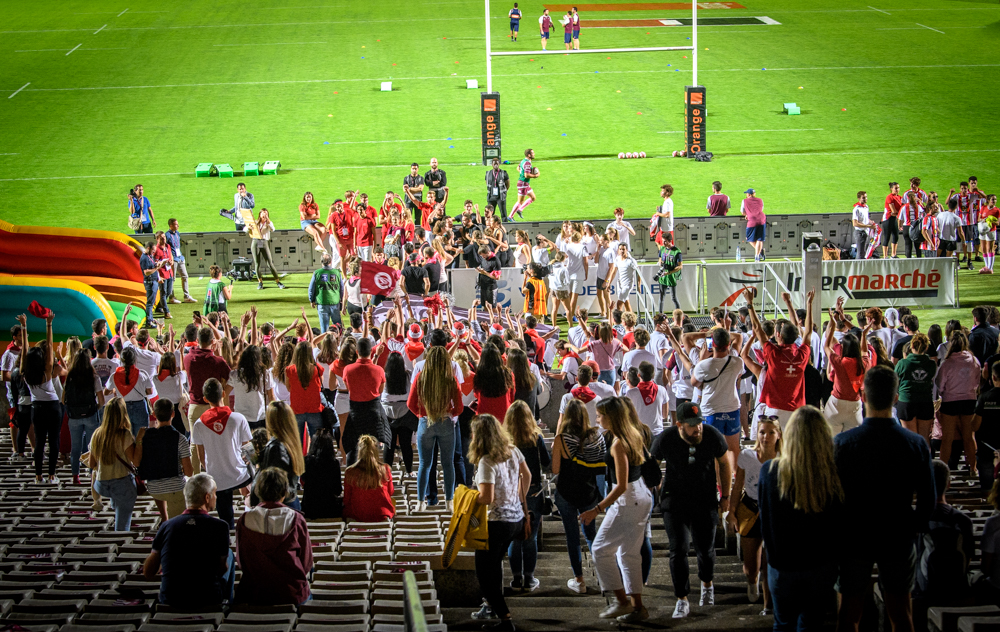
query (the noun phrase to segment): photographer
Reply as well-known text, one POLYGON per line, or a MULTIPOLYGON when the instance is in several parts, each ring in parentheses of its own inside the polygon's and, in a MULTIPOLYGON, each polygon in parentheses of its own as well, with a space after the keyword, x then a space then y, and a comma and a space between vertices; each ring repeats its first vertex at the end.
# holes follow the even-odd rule
POLYGON ((256 204, 252 193, 247 192, 245 184, 241 182, 237 186, 237 193, 234 194, 234 207, 228 211, 224 209, 220 212, 221 216, 233 220, 235 224, 235 230, 240 231, 245 231, 245 223, 240 213, 243 209, 252 210, 256 204))
POLYGON ((157 293, 161 268, 170 263, 169 259, 161 259, 158 263, 153 259, 156 248, 156 242, 150 241, 145 244, 145 250, 140 259, 140 267, 143 274, 143 282, 146 295, 146 303, 145 307, 146 319, 145 328, 151 328, 156 327, 153 314, 157 293))
POLYGON ((506 202, 507 192, 509 188, 509 176, 506 170, 500 169, 500 160, 495 157, 492 161, 492 169, 486 173, 485 178, 487 186, 487 204, 500 211, 500 218, 506 218, 506 202))
POLYGON ((128 197, 129 219, 129 227, 138 234, 153 234, 153 229, 156 225, 156 221, 149 200, 143 194, 143 185, 137 184, 129 193, 128 197))

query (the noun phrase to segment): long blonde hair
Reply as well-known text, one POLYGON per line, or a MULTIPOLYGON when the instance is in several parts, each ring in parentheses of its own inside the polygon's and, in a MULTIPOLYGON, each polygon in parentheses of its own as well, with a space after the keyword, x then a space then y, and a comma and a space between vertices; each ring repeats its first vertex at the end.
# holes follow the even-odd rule
POLYGON ((455 384, 455 379, 450 357, 445 347, 431 347, 426 352, 426 361, 419 376, 417 386, 418 396, 424 408, 429 423, 433 423, 448 415, 451 407, 455 384))
POLYGON ((808 513, 820 513, 828 506, 831 500, 842 500, 843 491, 834 460, 833 443, 830 428, 820 409, 810 406, 803 406, 793 413, 783 432, 783 444, 781 453, 773 461, 776 469, 780 496, 791 501, 795 509, 808 513))
POLYGON ((267 432, 273 437, 278 439, 284 445, 290 456, 294 473, 299 477, 304 473, 305 469, 301 442, 298 438, 296 417, 288 404, 279 400, 271 402, 267 407, 265 419, 267 432))
POLYGON ((493 464, 503 463, 511 457, 510 439, 498 420, 492 414, 479 414, 471 420, 472 435, 468 452, 469 461, 475 465, 484 457, 488 457, 493 464))
POLYGON ((360 489, 373 489, 380 488, 390 477, 388 469, 383 462, 377 441, 372 435, 362 435, 359 439, 357 444, 358 460, 347 468, 345 472, 345 480, 349 474, 352 478, 352 483, 360 489))
POLYGON ((91 442, 93 455, 97 461, 105 465, 114 465, 119 457, 127 439, 131 439, 131 425, 124 399, 120 397, 114 397, 107 404, 104 410, 102 424, 95 432, 91 442))
POLYGON ((533 414, 527 403, 521 400, 515 400, 506 411, 503 427, 514 446, 534 447, 541 433, 533 414))
POLYGON ((644 443, 642 435, 631 421, 631 413, 621 397, 609 397, 597 402, 597 410, 603 417, 607 418, 611 433, 624 447, 630 465, 641 465, 644 460, 644 443))

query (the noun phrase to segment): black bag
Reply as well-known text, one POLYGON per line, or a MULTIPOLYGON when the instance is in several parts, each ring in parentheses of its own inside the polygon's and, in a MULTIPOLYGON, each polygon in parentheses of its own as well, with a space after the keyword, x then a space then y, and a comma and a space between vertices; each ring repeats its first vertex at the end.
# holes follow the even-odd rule
POLYGON ((562 458, 560 466, 560 472, 556 479, 556 490, 565 500, 578 509, 588 509, 596 505, 602 498, 597 486, 596 479, 597 474, 604 474, 606 467, 603 462, 589 466, 575 458, 562 458))
POLYGON ((696 162, 711 162, 713 157, 713 153, 705 151, 699 151, 694 154, 694 158, 696 162))
POLYGON ((74 419, 80 419, 90 417, 98 412, 99 406, 93 384, 81 384, 79 380, 67 380, 64 392, 64 403, 66 407, 68 416, 74 419))
POLYGON ((968 564, 964 550, 963 534, 957 525, 932 520, 928 524, 928 532, 920 534, 918 542, 920 553, 917 563, 917 585, 922 594, 939 598, 952 596, 959 597, 968 595, 971 589, 966 569, 968 564))
POLYGON ((408 430, 411 432, 416 432, 418 427, 419 420, 413 412, 407 412, 403 417, 392 419, 394 418, 389 418, 389 425, 391 430, 398 431, 400 428, 408 430))
POLYGON ((662 480, 662 473, 658 462, 644 447, 644 460, 640 467, 641 476, 647 487, 651 490, 659 485, 662 480))
POLYGON ((911 241, 915 244, 922 242, 922 234, 921 225, 919 221, 912 223, 909 227, 909 236, 911 241))

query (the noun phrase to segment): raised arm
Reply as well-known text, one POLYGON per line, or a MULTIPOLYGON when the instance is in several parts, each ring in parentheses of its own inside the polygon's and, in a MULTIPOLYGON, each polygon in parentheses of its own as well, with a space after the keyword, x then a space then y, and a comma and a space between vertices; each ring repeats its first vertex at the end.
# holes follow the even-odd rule
POLYGON ((743 347, 740 352, 740 357, 747 369, 751 371, 755 377, 759 378, 762 368, 762 366, 755 361, 750 355, 752 348, 752 344, 756 337, 756 332, 752 332, 751 336, 743 347))
POLYGON ((803 345, 806 346, 811 346, 811 338, 813 331, 813 306, 816 295, 816 291, 815 288, 811 288, 807 294, 805 327, 802 333, 803 345))
POLYGON ((667 338, 675 352, 675 357, 680 359, 686 369, 689 372, 693 371, 694 365, 687 354, 685 352, 681 344, 674 335, 672 330, 668 326, 666 333, 667 338))
POLYGON ((754 292, 751 288, 744 288, 743 293, 744 300, 746 300, 753 331, 757 339, 763 343, 768 339, 762 327, 761 321, 757 315, 753 304, 754 292))

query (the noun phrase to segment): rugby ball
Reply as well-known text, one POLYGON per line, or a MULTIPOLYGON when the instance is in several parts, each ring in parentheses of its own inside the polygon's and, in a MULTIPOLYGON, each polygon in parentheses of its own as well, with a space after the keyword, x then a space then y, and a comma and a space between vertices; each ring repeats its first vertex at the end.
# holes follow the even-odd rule
POLYGON ((639 154, 639 158, 646 158, 646 153, 644 152, 640 152, 639 154))
POLYGON ((676 150, 672 152, 672 157, 679 157, 680 153, 680 152, 676 150))
POLYGON ((625 158, 625 154, 623 152, 619 152, 618 154, 618 158, 620 159, 624 159, 625 158))

